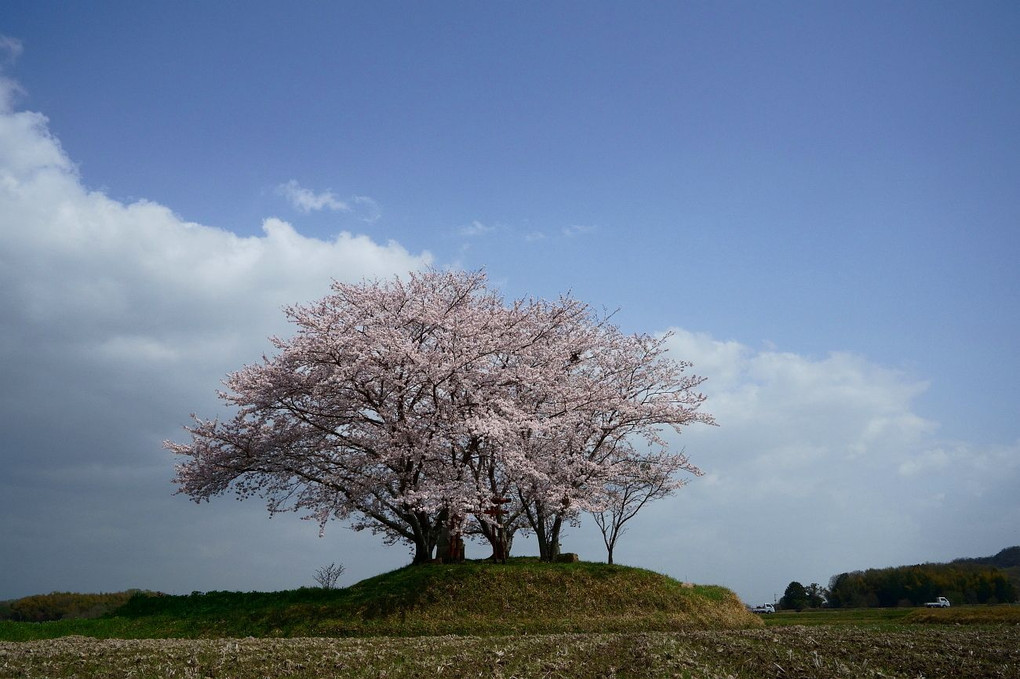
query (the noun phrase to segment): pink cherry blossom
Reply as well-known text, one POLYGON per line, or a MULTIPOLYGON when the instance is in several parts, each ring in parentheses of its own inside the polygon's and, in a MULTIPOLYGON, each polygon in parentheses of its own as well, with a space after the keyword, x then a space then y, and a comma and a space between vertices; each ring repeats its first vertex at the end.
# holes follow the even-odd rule
POLYGON ((681 486, 680 472, 699 473, 682 452, 670 452, 661 432, 713 419, 699 410, 705 396, 696 391, 703 379, 686 373, 690 365, 664 357, 664 338, 624 334, 587 305, 566 296, 555 301, 519 300, 507 303, 489 287, 484 272, 429 272, 389 280, 333 285, 330 296, 285 310, 297 331, 288 339, 272 338, 276 354, 227 376, 221 399, 235 410, 230 421, 194 419, 189 443, 166 442, 165 447, 184 458, 174 479, 180 492, 199 502, 231 490, 241 498, 262 496, 271 512, 296 511, 318 522, 322 531, 333 518, 413 547, 416 563, 431 559, 440 535, 481 534, 503 557, 516 530, 534 532, 544 558, 555 554, 563 524, 577 521, 581 511, 606 512, 619 505, 622 489, 656 489, 650 500, 681 486))

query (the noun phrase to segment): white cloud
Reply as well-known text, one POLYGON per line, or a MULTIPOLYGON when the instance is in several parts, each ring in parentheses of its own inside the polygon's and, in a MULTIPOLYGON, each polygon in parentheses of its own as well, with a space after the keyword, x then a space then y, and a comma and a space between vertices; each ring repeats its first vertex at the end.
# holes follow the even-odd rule
POLYGON ((1000 477, 1015 475, 1020 471, 1020 441, 1010 445, 980 446, 963 442, 938 442, 931 447, 920 450, 900 463, 897 473, 908 478, 918 477, 918 481, 922 483, 950 475, 954 481, 976 496, 982 495, 997 483, 1000 477))
POLYGON ((294 209, 303 214, 325 210, 352 214, 362 221, 370 223, 378 221, 381 216, 381 210, 379 204, 371 197, 360 195, 356 195, 347 200, 342 200, 329 190, 317 193, 300 185, 297 181, 293 179, 276 187, 276 192, 285 197, 294 209))
POLYGON ((347 212, 351 210, 350 206, 345 202, 340 200, 330 191, 316 193, 299 185, 297 181, 293 179, 277 187, 277 192, 286 197, 294 208, 303 213, 327 209, 335 211, 347 212))
POLYGON ((244 237, 213 227, 183 221, 168 208, 145 200, 126 205, 85 187, 75 167, 48 129, 46 117, 36 113, 7 111, 0 114, 0 312, 6 320, 0 330, 0 347, 12 372, 45 375, 69 361, 74 369, 116 358, 150 364, 167 362, 183 370, 192 362, 229 368, 222 360, 256 359, 268 334, 282 329, 281 306, 322 296, 332 279, 350 280, 404 273, 430 264, 430 254, 413 255, 395 242, 380 244, 365 236, 342 232, 330 241, 304 237, 285 221, 269 217, 262 225, 263 235, 244 237))
POLYGON ((458 233, 462 236, 471 237, 482 236, 494 232, 496 227, 487 225, 475 220, 470 224, 459 229, 458 233))
POLYGON ((12 37, 0 34, 0 63, 9 63, 18 59, 23 51, 23 45, 21 41, 12 37))
POLYGON ((353 202, 356 207, 356 211, 362 221, 369 222, 374 222, 379 220, 381 216, 381 210, 379 204, 371 197, 357 195, 353 197, 353 202))
MULTIPOLYGON (((0 362, 5 368, 0 388, 0 443, 4 472, 0 476, 0 566, 7 587, 18 587, 17 595, 80 583, 40 579, 48 547, 34 535, 84 534, 114 506, 136 549, 164 552, 158 543, 161 532, 192 533, 190 540, 210 538, 201 532, 205 518, 183 518, 189 503, 163 501, 171 492, 172 461, 159 444, 164 437, 178 437, 190 411, 216 414, 215 390, 224 375, 270 350, 267 335, 289 332, 281 307, 318 298, 328 291, 330 281, 399 275, 431 265, 430 253, 412 254, 396 242, 378 243, 367 237, 342 231, 329 241, 306 237, 280 218, 264 219, 261 235, 242 236, 214 227, 184 221, 167 207, 145 200, 127 204, 88 189, 41 114, 8 108, 0 109, 0 318, 0 362), (116 470, 104 474, 78 475, 78 468, 116 470), (68 511, 49 511, 57 502, 68 511)), ((91 564, 98 587, 112 589, 133 582, 116 561, 119 547, 81 546, 86 552, 61 557, 91 564)), ((335 198, 310 195, 308 205, 337 206, 335 198)), ((0 82, 0 101, 10 102, 13 84, 0 82)), ((164 578, 173 570, 185 572, 192 567, 183 561, 165 566, 164 578)), ((360 197, 353 203, 363 210, 377 209, 369 198, 360 197)), ((261 518, 263 510, 253 503, 251 510, 261 518)))
POLYGON ((947 469, 952 461, 952 457, 947 450, 941 447, 932 448, 900 463, 898 471, 901 475, 909 477, 927 473, 941 472, 947 469))
POLYGON ((596 230, 594 226, 584 225, 571 225, 573 226, 566 227, 561 230, 562 234, 567 237, 573 237, 580 236, 592 233, 596 230))
POLYGON ((7 296, 20 307, 17 314, 42 323, 73 319, 131 324, 138 316, 169 318, 168 312, 190 309, 186 323, 195 323, 215 313, 241 316, 276 314, 281 304, 302 300, 325 290, 331 278, 348 280, 404 272, 429 264, 429 254, 413 255, 394 242, 381 245, 364 236, 341 232, 331 242, 302 236, 289 223, 271 217, 262 224, 263 236, 242 237, 221 229, 183 221, 165 206, 146 201, 123 205, 100 192, 87 190, 57 141, 49 134, 45 116, 21 111, 0 116, 0 239, 7 296))
MULTIPOLYGON (((1020 486, 1020 444, 991 446, 939 440, 937 423, 919 414, 916 403, 928 383, 852 354, 835 352, 824 357, 809 357, 768 347, 758 351, 737 341, 716 339, 707 334, 675 329, 668 345, 673 358, 693 361, 693 373, 707 377, 705 409, 716 417, 720 427, 692 427, 672 443, 684 449, 707 476, 694 480, 675 497, 648 508, 617 549, 620 560, 700 581, 726 583, 751 600, 771 600, 773 587, 780 592, 792 580, 825 584, 831 576, 847 570, 991 553, 1012 543, 1020 502, 1006 499, 1020 486), (663 535, 679 536, 672 545, 662 545, 663 535)), ((584 551, 598 551, 598 541, 589 534, 584 551)))
MULTIPOLYGON (((1 187, 13 191, 38 174, 39 181, 45 180, 45 173, 55 171, 73 176, 73 165, 63 152, 58 142, 49 133, 47 128, 48 120, 41 114, 29 112, 11 112, 9 108, 0 109, 0 158, 2 162, 0 173, 1 187)), ((8 89, 0 82, 0 102, 9 97, 8 89)))

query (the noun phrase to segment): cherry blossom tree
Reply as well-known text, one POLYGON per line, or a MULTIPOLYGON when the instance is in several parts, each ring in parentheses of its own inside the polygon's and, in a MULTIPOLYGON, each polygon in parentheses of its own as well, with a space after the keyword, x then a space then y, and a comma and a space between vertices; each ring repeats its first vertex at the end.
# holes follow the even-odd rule
POLYGON ((232 490, 240 497, 262 496, 271 512, 297 511, 325 526, 334 519, 413 546, 415 563, 430 560, 441 535, 481 534, 504 559, 512 533, 526 525, 538 535, 542 556, 549 556, 564 521, 575 520, 578 512, 601 509, 611 497, 611 482, 643 458, 634 441, 642 439, 676 464, 675 470, 694 470, 683 457, 670 456, 658 429, 712 420, 698 409, 704 397, 694 391, 702 379, 685 374, 687 366, 662 357, 662 339, 624 335, 586 305, 566 296, 555 301, 517 300, 508 304, 489 288, 484 273, 430 271, 400 279, 352 284, 334 283, 331 294, 315 303, 288 308, 285 313, 298 330, 290 339, 272 338, 277 354, 228 376, 221 399, 235 410, 227 421, 194 419, 189 443, 165 442, 166 447, 184 458, 174 479, 180 492, 199 502, 232 490))
POLYGON ((606 498, 601 509, 591 513, 602 534, 607 551, 607 563, 613 564, 615 547, 628 522, 648 503, 668 496, 687 483, 687 479, 678 476, 678 472, 687 471, 701 476, 701 471, 690 465, 683 456, 657 455, 639 461, 618 465, 615 475, 604 487, 606 498))
POLYGON ((697 410, 705 398, 694 390, 704 379, 686 374, 691 364, 666 360, 664 346, 669 336, 624 335, 618 328, 590 314, 566 336, 566 343, 559 353, 570 357, 565 369, 567 386, 544 393, 539 398, 545 405, 545 434, 534 443, 541 449, 534 456, 545 467, 521 489, 522 499, 526 496, 526 516, 538 539, 542 559, 556 558, 563 524, 576 523, 581 511, 600 512, 617 501, 620 484, 644 482, 663 469, 670 479, 680 472, 701 473, 682 453, 671 453, 661 434, 663 426, 678 432, 692 422, 714 423, 710 416, 697 410))

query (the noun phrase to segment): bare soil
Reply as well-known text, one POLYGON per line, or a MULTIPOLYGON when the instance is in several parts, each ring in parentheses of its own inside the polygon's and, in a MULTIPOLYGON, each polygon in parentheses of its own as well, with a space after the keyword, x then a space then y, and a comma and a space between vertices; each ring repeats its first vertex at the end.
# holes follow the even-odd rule
POLYGON ((782 627, 737 631, 693 631, 672 633, 527 635, 512 637, 472 637, 364 638, 99 640, 80 636, 28 642, 0 642, 0 677, 79 677, 83 678, 142 677, 234 678, 279 677, 585 677, 796 678, 851 678, 884 677, 916 679, 920 677, 1020 678, 1020 626, 918 626, 889 631, 854 627, 782 627))

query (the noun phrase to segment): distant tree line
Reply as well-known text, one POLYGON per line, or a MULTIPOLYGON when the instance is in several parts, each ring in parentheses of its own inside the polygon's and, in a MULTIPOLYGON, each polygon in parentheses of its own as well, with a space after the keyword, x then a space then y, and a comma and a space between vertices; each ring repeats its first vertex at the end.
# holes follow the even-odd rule
POLYGON ((779 602, 779 608, 790 610, 803 610, 807 608, 819 608, 825 606, 827 602, 827 591, 817 583, 812 583, 806 587, 794 580, 786 589, 783 596, 779 602))
POLYGON ((839 608, 918 606, 944 595, 954 604, 988 604, 1017 602, 1018 596, 1017 588, 1007 575, 994 567, 985 567, 958 562, 947 564, 924 564, 842 573, 831 578, 827 592, 828 606, 839 608))
POLYGON ((1020 546, 1013 546, 1002 550, 994 556, 974 558, 962 558, 954 560, 952 564, 976 564, 996 567, 1001 569, 1020 568, 1020 546))
POLYGON ((10 620, 18 622, 41 622, 75 618, 90 618, 99 617, 112 611, 127 602, 137 590, 115 593, 89 594, 62 592, 30 596, 0 604, 0 620, 10 620))

